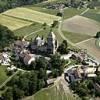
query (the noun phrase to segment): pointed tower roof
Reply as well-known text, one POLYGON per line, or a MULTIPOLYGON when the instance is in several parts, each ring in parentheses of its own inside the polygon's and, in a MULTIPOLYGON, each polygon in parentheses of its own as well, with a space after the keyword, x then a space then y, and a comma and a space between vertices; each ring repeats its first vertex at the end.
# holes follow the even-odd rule
POLYGON ((50 31, 48 36, 52 38, 52 39, 56 39, 56 37, 54 33, 55 32, 50 31))

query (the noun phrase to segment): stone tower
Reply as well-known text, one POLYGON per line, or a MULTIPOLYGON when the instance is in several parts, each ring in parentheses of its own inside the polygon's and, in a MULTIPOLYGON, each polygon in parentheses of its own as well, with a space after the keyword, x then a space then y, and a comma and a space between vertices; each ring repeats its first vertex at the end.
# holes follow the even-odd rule
POLYGON ((50 54, 55 54, 56 51, 58 46, 58 42, 57 42, 55 34, 51 31, 48 35, 47 42, 47 53, 50 54))

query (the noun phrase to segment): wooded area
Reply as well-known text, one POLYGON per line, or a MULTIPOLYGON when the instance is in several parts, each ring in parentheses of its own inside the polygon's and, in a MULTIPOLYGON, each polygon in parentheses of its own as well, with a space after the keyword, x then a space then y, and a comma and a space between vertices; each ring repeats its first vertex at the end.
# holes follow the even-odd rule
POLYGON ((35 4, 46 0, 0 0, 0 12, 2 12, 8 9, 14 8, 19 6, 26 5, 35 4))

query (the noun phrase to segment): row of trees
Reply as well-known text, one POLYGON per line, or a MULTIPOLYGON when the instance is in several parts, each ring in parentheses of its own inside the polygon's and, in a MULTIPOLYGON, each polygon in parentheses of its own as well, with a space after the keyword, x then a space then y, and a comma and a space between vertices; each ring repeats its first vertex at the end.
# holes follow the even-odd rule
POLYGON ((38 3, 46 0, 0 0, 0 12, 2 12, 8 9, 9 9, 19 6, 33 4, 38 3))

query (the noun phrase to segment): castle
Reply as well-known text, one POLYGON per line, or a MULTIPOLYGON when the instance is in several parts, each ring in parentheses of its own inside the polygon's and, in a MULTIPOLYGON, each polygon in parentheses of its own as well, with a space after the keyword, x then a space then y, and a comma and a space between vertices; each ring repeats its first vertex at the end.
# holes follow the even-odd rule
POLYGON ((49 32, 47 39, 47 40, 46 42, 42 36, 42 38, 38 36, 31 42, 30 47, 30 48, 33 52, 40 53, 54 54, 55 54, 56 51, 58 47, 58 42, 54 33, 53 32, 49 32))

